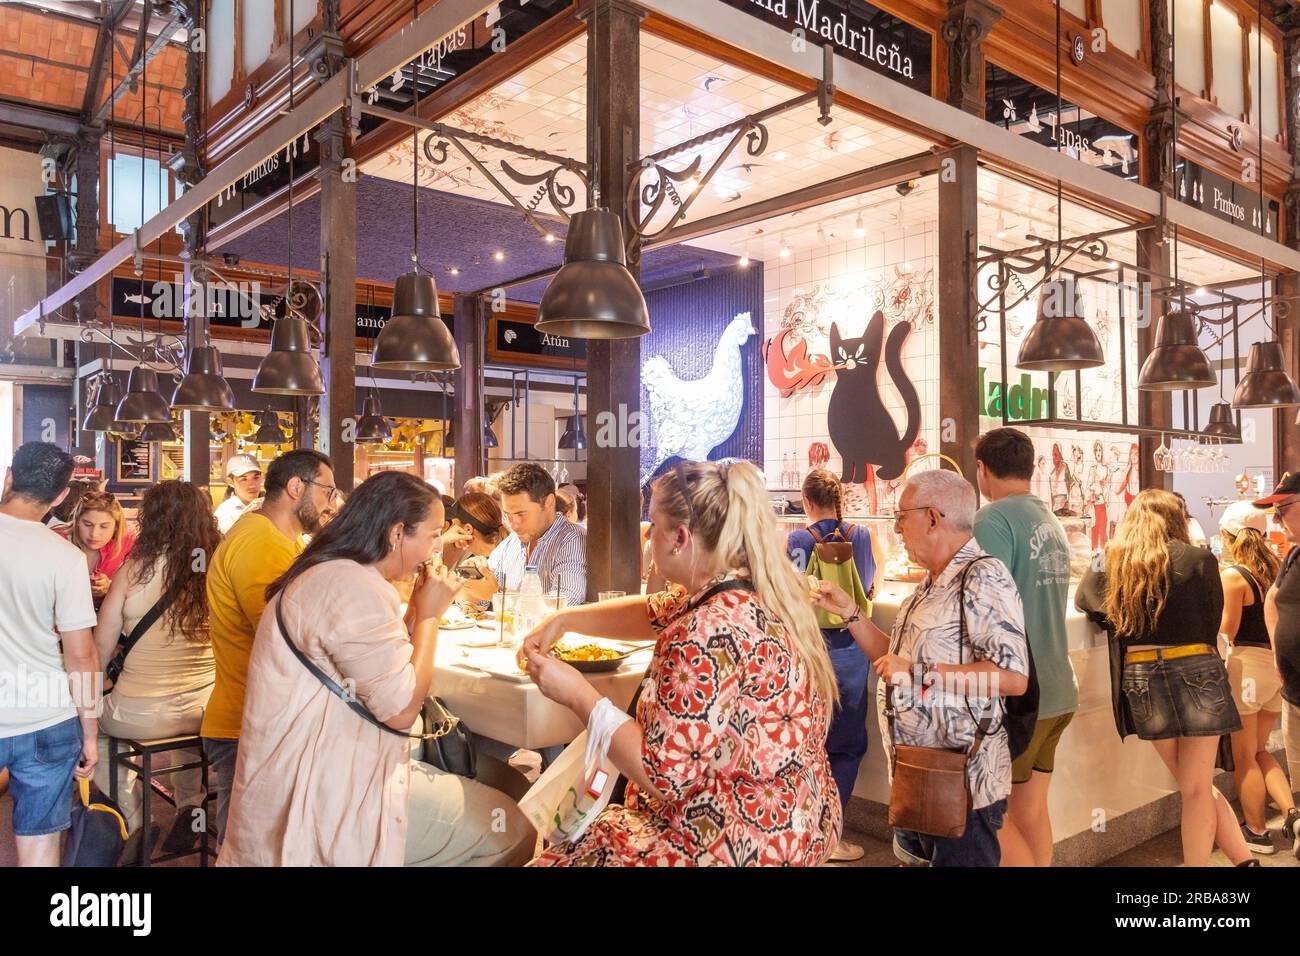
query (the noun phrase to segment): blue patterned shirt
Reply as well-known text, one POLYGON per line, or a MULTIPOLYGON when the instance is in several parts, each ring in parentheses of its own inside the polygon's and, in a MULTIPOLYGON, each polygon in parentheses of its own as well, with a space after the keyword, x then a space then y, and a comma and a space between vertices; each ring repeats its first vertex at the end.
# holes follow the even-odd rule
MULTIPOLYGON (((585 603, 587 585, 586 532, 584 528, 557 516, 551 527, 542 535, 533 551, 531 562, 537 566, 544 592, 555 591, 556 575, 559 580, 559 592, 567 597, 569 606, 585 603)), ((527 548, 517 534, 513 533, 493 550, 488 560, 489 567, 498 583, 510 591, 518 591, 528 562, 527 548)))

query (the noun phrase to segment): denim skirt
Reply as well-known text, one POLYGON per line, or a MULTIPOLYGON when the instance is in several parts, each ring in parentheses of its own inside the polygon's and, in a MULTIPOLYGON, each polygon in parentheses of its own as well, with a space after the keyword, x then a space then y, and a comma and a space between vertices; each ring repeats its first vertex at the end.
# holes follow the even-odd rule
POLYGON ((1242 729, 1242 725, 1232 694, 1226 667, 1217 654, 1209 653, 1182 658, 1123 664, 1121 688, 1139 739, 1150 740, 1203 736, 1218 736, 1242 729))

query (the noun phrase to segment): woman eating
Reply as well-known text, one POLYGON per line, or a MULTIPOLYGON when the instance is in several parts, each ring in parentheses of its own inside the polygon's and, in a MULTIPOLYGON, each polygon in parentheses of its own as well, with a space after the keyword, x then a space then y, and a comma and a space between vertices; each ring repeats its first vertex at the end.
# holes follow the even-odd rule
POLYGON ((490 495, 480 492, 467 492, 456 501, 450 516, 450 528, 444 539, 442 558, 444 565, 454 570, 466 569, 462 594, 463 600, 479 603, 490 602, 497 585, 488 567, 488 557, 502 539, 502 513, 497 503, 490 495))
POLYGON ((68 537, 85 555, 91 583, 92 593, 97 605, 107 595, 113 579, 128 557, 134 544, 135 536, 128 528, 123 510, 113 493, 94 491, 86 494, 79 500, 72 514, 68 537))
POLYGON ((429 567, 441 547, 444 510, 436 490, 413 475, 386 470, 363 482, 281 578, 270 585, 250 660, 237 770, 219 866, 324 865, 485 865, 523 862, 531 853, 535 834, 508 796, 478 783, 410 760, 410 732, 430 691, 439 620, 457 594, 455 580, 443 566, 429 567), (394 582, 414 580, 409 614, 405 621, 394 582))
POLYGON ((827 730, 837 695, 834 672, 810 604, 807 585, 783 553, 761 473, 751 463, 680 463, 653 483, 650 538, 655 564, 672 584, 668 591, 561 610, 525 637, 519 656, 545 696, 570 708, 595 736, 610 736, 607 757, 628 780, 626 806, 608 806, 574 844, 548 848, 533 865, 821 865, 839 842, 842 810, 825 751, 827 730), (548 653, 559 638, 567 631, 657 641, 633 720, 602 697, 577 670, 548 653))

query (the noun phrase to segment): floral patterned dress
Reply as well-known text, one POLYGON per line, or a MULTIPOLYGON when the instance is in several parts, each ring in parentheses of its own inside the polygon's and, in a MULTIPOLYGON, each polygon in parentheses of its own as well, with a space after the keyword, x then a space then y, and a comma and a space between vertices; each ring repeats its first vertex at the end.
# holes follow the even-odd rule
POLYGON ((820 865, 838 843, 842 812, 825 750, 832 704, 810 690, 808 669, 791 653, 784 624, 765 610, 749 588, 724 589, 689 602, 680 586, 649 597, 649 614, 659 636, 636 711, 644 738, 642 757, 645 773, 665 799, 654 799, 629 782, 625 806, 608 806, 575 844, 547 849, 532 865, 567 866, 820 865))

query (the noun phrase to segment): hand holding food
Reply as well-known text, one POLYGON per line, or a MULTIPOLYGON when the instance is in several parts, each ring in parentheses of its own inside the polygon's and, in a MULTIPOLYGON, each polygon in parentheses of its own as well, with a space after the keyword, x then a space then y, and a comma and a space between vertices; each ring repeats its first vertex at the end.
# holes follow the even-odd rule
POLYGON ((95 597, 102 597, 106 595, 111 586, 111 579, 107 576, 99 572, 94 572, 91 577, 91 583, 92 595, 95 597))
POLYGON ((548 616, 523 638, 517 658, 520 667, 524 667, 529 654, 546 655, 566 631, 564 611, 560 611, 548 616))
POLYGON ((417 575, 410 603, 416 608, 416 619, 440 618, 452 603, 461 587, 461 581, 443 565, 432 566, 424 564, 417 575))

